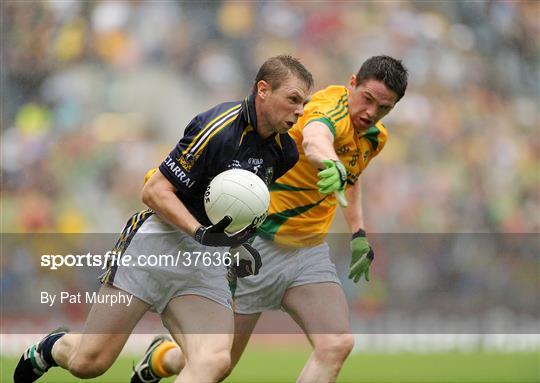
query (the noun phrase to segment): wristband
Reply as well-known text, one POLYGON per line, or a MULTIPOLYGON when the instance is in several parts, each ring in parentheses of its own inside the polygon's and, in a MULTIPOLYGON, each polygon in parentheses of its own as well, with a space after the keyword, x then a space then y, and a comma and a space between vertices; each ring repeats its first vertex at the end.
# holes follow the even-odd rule
POLYGON ((347 172, 342 162, 338 160, 332 160, 334 163, 339 173, 340 181, 342 189, 345 185, 347 180, 347 172))
POLYGON ((353 239, 360 237, 366 237, 366 233, 364 229, 359 229, 359 230, 352 234, 352 239, 353 239))
POLYGON ((193 236, 196 241, 200 243, 201 243, 203 237, 206 230, 206 227, 205 227, 201 225, 196 230, 193 236))

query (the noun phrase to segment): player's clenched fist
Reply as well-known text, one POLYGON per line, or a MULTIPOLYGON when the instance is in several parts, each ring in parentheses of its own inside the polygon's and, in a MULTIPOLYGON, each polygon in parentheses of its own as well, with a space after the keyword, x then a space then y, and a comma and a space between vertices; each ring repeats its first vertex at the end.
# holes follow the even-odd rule
POLYGON ((334 160, 323 160, 323 164, 327 167, 318 173, 319 181, 317 185, 321 194, 329 194, 335 191, 337 200, 342 207, 346 207, 348 204, 344 194, 345 186, 347 178, 347 172, 345 166, 340 161, 334 160))
POLYGON ((374 252, 368 241, 364 230, 361 229, 352 235, 351 248, 352 251, 349 276, 356 284, 363 275, 369 283, 369 270, 374 257, 374 252))

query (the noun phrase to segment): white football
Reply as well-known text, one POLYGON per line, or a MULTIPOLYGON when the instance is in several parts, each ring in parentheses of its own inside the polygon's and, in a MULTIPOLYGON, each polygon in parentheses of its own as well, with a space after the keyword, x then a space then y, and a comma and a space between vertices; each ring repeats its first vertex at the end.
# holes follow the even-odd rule
POLYGON ((211 181, 205 193, 204 200, 205 209, 208 217, 213 224, 217 223, 227 215, 231 217, 232 221, 225 230, 229 234, 235 233, 242 230, 253 223, 255 227, 260 226, 267 216, 270 200, 270 194, 266 185, 261 178, 249 171, 241 169, 230 169, 219 174, 211 181))

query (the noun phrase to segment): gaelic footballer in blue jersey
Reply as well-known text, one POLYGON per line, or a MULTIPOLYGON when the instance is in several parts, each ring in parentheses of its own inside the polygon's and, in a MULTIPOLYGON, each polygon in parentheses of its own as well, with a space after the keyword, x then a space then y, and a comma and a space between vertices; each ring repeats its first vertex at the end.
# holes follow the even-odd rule
MULTIPOLYGON (((158 169, 176 189, 176 194, 184 203, 192 215, 203 225, 211 225, 206 215, 202 197, 209 183, 216 175, 227 169, 240 168, 248 170, 258 175, 268 186, 295 164, 298 159, 298 154, 295 143, 287 133, 273 132, 269 135, 262 136, 257 129, 257 118, 254 95, 250 95, 241 102, 230 102, 221 104, 195 117, 186 128, 183 137, 158 169)), ((289 120, 295 123, 296 117, 290 116, 289 120)))
MULTIPOLYGON (((257 74, 251 95, 241 102, 224 103, 196 116, 185 129, 184 136, 148 181, 143 190, 143 201, 150 209, 134 214, 128 221, 115 247, 117 253, 131 255, 133 259, 142 254, 167 254, 226 251, 223 246, 241 245, 252 234, 248 229, 230 238, 223 231, 230 221, 227 216, 216 225, 211 225, 203 208, 204 191, 212 177, 228 168, 239 167, 255 173, 268 183, 285 173, 297 160, 298 154, 294 143, 287 133, 301 115, 313 84, 312 76, 299 61, 289 56, 277 56, 266 61, 257 74)), ((103 276, 99 295, 126 294, 133 297, 129 306, 93 304, 82 335, 56 330, 25 351, 14 372, 14 383, 33 382, 53 366, 61 366, 79 378, 91 378, 103 374, 114 362, 140 318, 149 310, 158 312, 165 326, 184 351, 187 360, 176 382, 218 382, 228 372, 234 328, 231 298, 225 268, 183 263, 175 267, 136 265, 125 267, 114 265, 103 276)), ((132 382, 157 382, 164 376, 171 375, 158 356, 175 346, 167 337, 158 337, 151 345, 133 373, 132 382)), ((246 246, 246 254, 253 250, 246 246)))

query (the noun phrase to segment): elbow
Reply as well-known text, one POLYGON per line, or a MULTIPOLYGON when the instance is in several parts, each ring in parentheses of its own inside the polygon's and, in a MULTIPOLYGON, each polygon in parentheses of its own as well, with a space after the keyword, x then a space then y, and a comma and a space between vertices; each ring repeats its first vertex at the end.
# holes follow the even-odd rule
POLYGON ((156 196, 155 188, 153 188, 147 185, 145 185, 142 192, 142 202, 150 208, 155 210, 156 206, 155 204, 156 198, 155 194, 156 196))
POLYGON ((303 147, 304 153, 306 157, 312 164, 317 165, 317 154, 316 156, 317 150, 316 145, 308 138, 304 138, 303 143, 303 147))
POLYGON ((305 152, 305 155, 309 163, 314 167, 318 169, 324 169, 324 166, 322 162, 325 158, 316 152, 305 152))
POLYGON ((305 154, 308 155, 310 152, 311 154, 312 146, 313 146, 312 141, 309 137, 304 137, 302 141, 302 148, 305 154))

